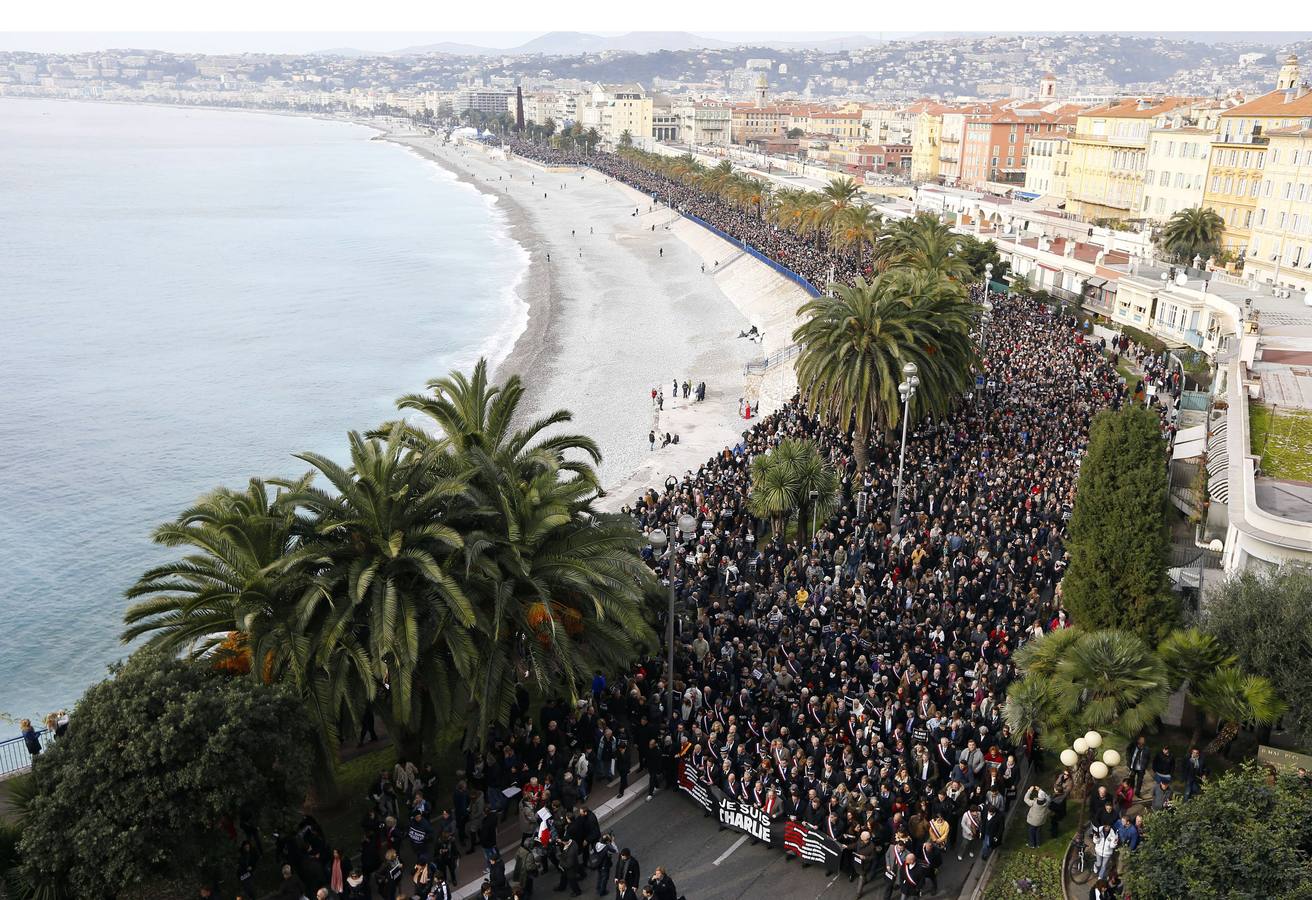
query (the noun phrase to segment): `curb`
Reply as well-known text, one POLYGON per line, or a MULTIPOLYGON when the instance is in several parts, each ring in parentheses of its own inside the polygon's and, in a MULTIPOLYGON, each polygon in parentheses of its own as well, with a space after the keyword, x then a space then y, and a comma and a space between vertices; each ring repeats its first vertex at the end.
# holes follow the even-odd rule
MULTIPOLYGON (((629 785, 625 796, 613 798, 594 810, 599 823, 613 816, 620 810, 628 806, 644 795, 649 782, 649 775, 644 775, 629 785)), ((465 900, 478 896, 484 881, 481 877, 452 892, 452 900, 465 900)), ((513 859, 519 848, 519 843, 517 842, 501 849, 502 859, 513 859)))

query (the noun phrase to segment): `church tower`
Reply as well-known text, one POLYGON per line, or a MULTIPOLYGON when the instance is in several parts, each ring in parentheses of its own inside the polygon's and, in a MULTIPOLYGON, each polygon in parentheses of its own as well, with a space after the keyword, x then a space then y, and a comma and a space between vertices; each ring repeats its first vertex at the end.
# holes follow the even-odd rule
POLYGON ((1299 88, 1299 68, 1297 55, 1291 53, 1285 60, 1279 71, 1276 87, 1277 90, 1286 90, 1299 88))
POLYGON ((764 108, 767 104, 768 85, 766 75, 763 71, 757 78, 755 93, 755 107, 759 109, 764 108))
POLYGON ((1052 100, 1056 98, 1057 77, 1050 71, 1044 73, 1040 80, 1039 91, 1039 98, 1043 100, 1052 100))

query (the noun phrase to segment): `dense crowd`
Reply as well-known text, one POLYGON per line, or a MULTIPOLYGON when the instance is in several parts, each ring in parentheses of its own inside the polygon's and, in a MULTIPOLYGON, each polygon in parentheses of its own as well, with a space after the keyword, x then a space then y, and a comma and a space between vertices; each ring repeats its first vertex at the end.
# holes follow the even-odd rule
POLYGON ((565 165, 588 166, 686 214, 691 214, 755 249, 801 276, 820 291, 831 281, 850 282, 859 274, 855 258, 841 252, 832 253, 825 247, 823 233, 804 237, 771 222, 758 210, 738 207, 704 191, 649 170, 615 153, 602 151, 586 154, 571 150, 560 150, 527 141, 513 140, 509 145, 513 153, 546 165, 565 165))
MULTIPOLYGON (((886 518, 894 500, 897 458, 893 440, 875 445, 867 472, 857 474, 848 436, 808 416, 795 401, 757 424, 739 443, 660 491, 649 491, 631 509, 644 529, 669 528, 686 512, 697 518, 696 535, 676 554, 675 589, 695 620, 682 633, 676 665, 676 755, 703 779, 733 797, 822 828, 846 849, 842 864, 851 878, 889 877, 889 888, 912 896, 935 877, 946 853, 988 855, 1000 839, 1003 814, 1014 799, 1022 754, 1034 755, 1034 737, 1013 735, 1001 716, 1006 687, 1015 674, 1011 656, 1027 638, 1067 624, 1057 587, 1067 560, 1062 541, 1090 419, 1098 409, 1122 402, 1121 381, 1096 345, 1083 340, 1073 319, 1056 319, 1034 301, 993 294, 994 317, 985 358, 985 386, 946 422, 914 421, 908 438, 904 528, 895 537, 886 518), (751 460, 786 436, 814 440, 841 474, 841 492, 809 541, 796 541, 778 533, 758 540, 762 525, 747 512, 751 460)), ((668 578, 670 560, 652 560, 668 578)))

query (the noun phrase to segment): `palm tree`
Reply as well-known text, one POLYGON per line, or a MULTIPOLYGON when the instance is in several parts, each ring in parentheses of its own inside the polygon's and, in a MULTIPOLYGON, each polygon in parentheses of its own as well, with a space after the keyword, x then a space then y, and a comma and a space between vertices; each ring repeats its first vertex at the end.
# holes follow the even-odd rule
POLYGON ((601 457, 592 439, 564 433, 542 434, 572 420, 569 412, 557 411, 514 430, 524 387, 516 376, 500 387, 489 385, 486 361, 481 360, 469 378, 460 372, 428 383, 432 394, 406 396, 397 405, 431 415, 445 437, 431 441, 423 454, 446 459, 444 467, 460 469, 470 502, 466 514, 465 542, 471 552, 459 578, 476 611, 477 666, 470 679, 467 744, 482 744, 493 724, 508 722, 517 684, 528 683, 547 696, 565 693, 573 700, 595 671, 618 672, 633 662, 643 647, 653 646, 653 633, 642 616, 646 595, 655 590, 653 576, 640 557, 643 540, 630 519, 597 514, 592 504, 601 491, 593 466, 601 457))
POLYGON ((1137 634, 1113 630, 1086 632, 1074 628, 1056 630, 1027 644, 1016 654, 1016 664, 1025 677, 1010 687, 1004 714, 1014 728, 1041 730, 1046 744, 1057 747, 1092 729, 1121 738, 1131 738, 1156 722, 1165 708, 1170 691, 1166 667, 1158 655, 1137 634))
POLYGON ((1160 238, 1163 248, 1175 257, 1177 262, 1190 264, 1195 256, 1210 257, 1218 251, 1225 228, 1225 221, 1212 208, 1199 206, 1180 210, 1175 213, 1164 227, 1160 238))
POLYGON ((154 540, 165 547, 188 548, 194 552, 145 572, 126 594, 136 602, 125 612, 124 644, 148 635, 147 645, 170 654, 213 658, 217 666, 248 672, 267 683, 290 682, 298 691, 319 734, 318 765, 321 776, 330 776, 339 743, 338 726, 344 710, 349 721, 357 719, 364 702, 372 696, 371 666, 365 652, 348 632, 335 641, 324 639, 332 630, 332 617, 310 614, 319 605, 320 588, 307 564, 314 555, 298 546, 293 512, 283 502, 287 495, 308 489, 309 474, 272 492, 260 479, 251 479, 245 493, 219 488, 154 532, 154 540))
POLYGON ((1225 667, 1234 666, 1235 659, 1216 638, 1196 628, 1176 629, 1163 640, 1157 649, 1166 667, 1172 691, 1185 687, 1190 700, 1199 711, 1191 740, 1191 746, 1197 746, 1201 739, 1203 721, 1199 705, 1200 691, 1209 677, 1225 667))
POLYGON ((868 282, 859 276, 854 284, 836 286, 835 295, 813 298, 799 312, 808 319, 794 331, 794 340, 802 344, 797 366, 799 388, 807 408, 843 429, 853 428, 854 453, 859 472, 868 464, 870 432, 876 427, 893 428, 901 414, 898 389, 905 363, 916 363, 921 381, 910 411, 917 419, 927 413, 945 414, 966 388, 975 351, 969 336, 972 309, 959 285, 911 272, 885 273, 868 282))
POLYGON ((833 231, 835 244, 840 248, 854 251, 858 266, 862 264, 864 248, 876 245, 882 230, 882 217, 869 207, 859 206, 846 209, 836 218, 833 231))
POLYGON ((618 146, 622 148, 633 147, 633 134, 627 129, 625 129, 620 136, 618 146))
POLYGON ((462 477, 410 448, 413 435, 398 423, 381 439, 349 434, 351 466, 345 467, 317 453, 298 454, 326 478, 332 492, 310 485, 286 495, 281 502, 296 509, 306 551, 315 553, 322 588, 309 612, 330 620, 324 640, 331 643, 353 637, 367 650, 375 689, 387 685, 390 703, 381 710, 402 743, 412 750, 416 739, 424 742, 449 720, 462 683, 467 684, 476 667, 474 644, 469 629, 477 623, 475 610, 452 573, 466 564, 464 539, 454 524, 466 492, 462 477))
POLYGON ((958 281, 967 281, 970 277, 969 263, 959 254, 962 238, 932 215, 921 214, 913 218, 901 220, 892 226, 878 245, 877 254, 880 267, 885 269, 897 266, 908 266, 938 273, 958 281))
POLYGON ((844 211, 853 208, 860 193, 860 188, 852 178, 842 177, 830 181, 819 193, 819 199, 818 203, 823 223, 830 226, 844 211))
POLYGON ((768 453, 754 457, 752 463, 752 489, 749 498, 749 508, 758 518, 771 520, 776 534, 782 534, 787 521, 795 510, 798 515, 798 534, 805 534, 811 514, 826 515, 832 506, 838 490, 838 476, 830 463, 825 460, 814 443, 808 440, 784 438, 768 453))
POLYGON ((1288 707, 1278 696, 1272 684, 1262 676, 1245 674, 1235 665, 1224 665, 1205 678, 1198 689, 1196 702, 1199 708, 1216 717, 1220 726, 1217 735, 1207 748, 1208 753, 1225 752, 1237 736, 1242 725, 1271 725, 1278 721, 1288 707))

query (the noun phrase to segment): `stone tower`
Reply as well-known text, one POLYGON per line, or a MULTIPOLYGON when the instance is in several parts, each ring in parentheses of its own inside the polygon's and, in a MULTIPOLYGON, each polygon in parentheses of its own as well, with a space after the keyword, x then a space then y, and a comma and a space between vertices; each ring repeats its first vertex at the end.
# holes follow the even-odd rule
POLYGON ((768 84, 766 75, 763 71, 757 78, 755 93, 755 107, 759 109, 766 106, 768 90, 768 84))
POLYGON ((1039 91, 1039 98, 1043 100, 1050 100, 1055 99, 1056 95, 1057 77, 1050 71, 1044 73, 1040 80, 1039 91))
POLYGON ((1296 89, 1299 85, 1299 67, 1297 55, 1291 53, 1285 60, 1279 71, 1276 87, 1277 90, 1283 90, 1296 89))

